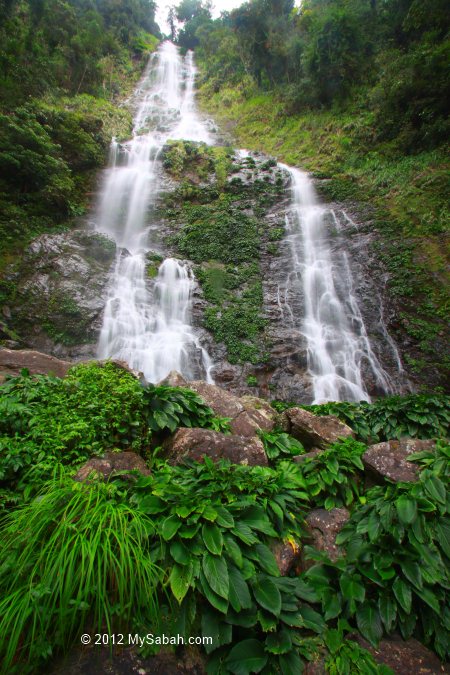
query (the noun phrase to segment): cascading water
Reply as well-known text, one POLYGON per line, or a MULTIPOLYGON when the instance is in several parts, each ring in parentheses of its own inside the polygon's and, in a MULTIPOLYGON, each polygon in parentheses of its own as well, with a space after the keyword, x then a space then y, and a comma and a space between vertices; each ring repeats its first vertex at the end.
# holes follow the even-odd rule
POLYGON ((106 305, 98 350, 99 358, 114 358, 124 360, 133 368, 142 372, 149 381, 158 382, 171 370, 177 370, 189 379, 199 375, 211 381, 212 362, 191 325, 191 300, 195 282, 192 272, 180 261, 168 257, 161 265, 151 293, 148 288, 145 254, 152 242, 152 225, 151 210, 158 194, 158 184, 161 171, 159 156, 167 139, 182 139, 211 143, 211 134, 196 112, 194 98, 195 69, 191 52, 183 60, 174 44, 165 42, 152 57, 139 87, 134 96, 136 108, 132 140, 122 145, 113 141, 111 148, 110 166, 106 173, 98 210, 97 229, 111 236, 120 248, 106 305))
POLYGON ((353 280, 345 253, 343 265, 333 265, 325 220, 327 209, 317 203, 312 183, 307 174, 297 169, 281 165, 290 174, 292 186, 292 206, 286 217, 287 238, 292 253, 292 269, 288 276, 285 294, 279 296, 279 304, 282 311, 286 310, 287 318, 307 340, 308 372, 312 380, 314 403, 344 400, 357 401, 370 399, 364 381, 363 371, 369 372, 379 392, 391 393, 393 389, 389 377, 380 364, 372 349, 353 288, 353 280), (303 295, 304 317, 296 317, 290 307, 287 298, 289 294, 303 295))

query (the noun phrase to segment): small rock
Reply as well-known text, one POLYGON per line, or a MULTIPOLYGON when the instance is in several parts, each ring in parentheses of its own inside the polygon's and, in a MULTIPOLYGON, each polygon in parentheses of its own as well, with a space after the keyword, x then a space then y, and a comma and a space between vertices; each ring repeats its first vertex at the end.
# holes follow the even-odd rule
POLYGON ((273 545, 272 550, 276 560, 281 576, 287 576, 291 570, 295 567, 300 560, 301 550, 299 544, 292 540, 288 541, 278 541, 273 545))
POLYGON ((75 364, 61 360, 55 357, 33 350, 20 350, 0 349, 0 373, 16 376, 20 374, 20 371, 25 368, 29 370, 30 374, 51 374, 60 377, 65 377, 69 368, 75 364))
MULTIPOLYGON (((329 511, 321 508, 311 511, 306 518, 306 523, 309 534, 312 539, 311 545, 316 549, 320 551, 324 551, 332 561, 336 561, 340 554, 338 546, 336 544, 336 537, 349 518, 349 513, 347 509, 343 508, 334 508, 329 511)), ((302 560, 302 569, 305 570, 312 566, 315 562, 308 560, 302 560)))
POLYGON ((310 448, 314 446, 321 448, 325 448, 336 441, 340 438, 346 438, 354 436, 353 432, 350 427, 343 423, 335 416, 330 415, 322 416, 317 416, 307 411, 300 408, 290 408, 282 414, 282 423, 284 430, 302 442, 306 448, 310 448))
POLYGON ((357 642, 371 653, 378 664, 383 664, 389 667, 398 675, 437 675, 441 673, 449 673, 450 669, 441 663, 436 655, 415 639, 411 638, 405 641, 400 637, 395 636, 381 640, 377 649, 374 648, 358 634, 351 637, 357 642))
POLYGON ((387 479, 394 482, 413 482, 417 481, 419 473, 419 466, 407 460, 408 456, 414 453, 432 449, 435 445, 434 440, 404 439, 393 440, 369 446, 367 450, 362 456, 362 460, 367 471, 377 479, 387 479))
POLYGON ((323 450, 319 448, 313 448, 313 449, 306 453, 299 455, 297 455, 293 457, 293 461, 299 464, 303 463, 305 460, 314 458, 315 457, 320 454, 323 450))
POLYGON ((83 482, 89 479, 94 473, 97 477, 101 476, 106 480, 113 474, 124 471, 130 472, 135 470, 139 471, 142 475, 147 476, 151 474, 143 458, 131 451, 127 451, 119 453, 108 452, 101 458, 95 457, 88 460, 78 471, 73 479, 79 482, 83 482))
POLYGON ((172 370, 164 379, 158 382, 156 386, 161 386, 182 387, 189 387, 188 383, 182 375, 176 370, 172 370))
POLYGON ((233 463, 253 466, 258 465, 266 466, 268 462, 262 441, 255 437, 249 438, 236 435, 227 435, 209 430, 198 428, 180 428, 170 438, 165 441, 163 445, 167 452, 169 461, 174 464, 178 464, 188 458, 199 462, 205 455, 216 461, 222 458, 228 459, 233 463))

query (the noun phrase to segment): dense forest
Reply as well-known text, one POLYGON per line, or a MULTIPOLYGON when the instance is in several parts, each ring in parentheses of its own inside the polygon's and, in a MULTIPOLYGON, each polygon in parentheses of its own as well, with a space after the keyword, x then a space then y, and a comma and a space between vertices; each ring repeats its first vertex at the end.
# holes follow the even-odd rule
MULTIPOLYGON (((0 0, 0 670, 1 674, 230 675, 434 675, 447 672, 450 626, 450 585, 448 333, 448 118, 449 12, 443 0, 250 0, 216 18, 210 0, 183 0, 168 8, 166 36, 156 22, 156 0, 0 0), (346 344, 362 386, 337 389, 339 396, 314 397, 311 346, 303 334, 306 303, 306 211, 320 237, 308 243, 318 257, 309 267, 327 266, 336 286, 313 294, 342 334, 325 340, 325 360, 345 333, 354 332, 346 344), (130 339, 132 355, 108 351, 115 330, 130 339)), ((332 381, 345 381, 344 366, 337 364, 332 381)))

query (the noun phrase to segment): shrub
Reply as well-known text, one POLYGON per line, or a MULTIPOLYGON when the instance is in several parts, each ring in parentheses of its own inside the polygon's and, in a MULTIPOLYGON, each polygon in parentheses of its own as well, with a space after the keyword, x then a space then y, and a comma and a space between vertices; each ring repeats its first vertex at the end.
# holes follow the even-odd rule
POLYGON ((38 498, 4 518, 1 524, 2 552, 1 562, 0 647, 4 673, 25 672, 60 649, 66 649, 78 635, 81 627, 101 632, 103 628, 110 633, 141 618, 157 625, 158 607, 156 592, 160 572, 148 556, 148 536, 153 530, 151 520, 141 511, 123 502, 115 486, 98 483, 87 485, 76 483, 63 474, 48 484, 38 498))
POLYGON ((338 536, 336 543, 344 546, 345 556, 333 564, 324 554, 310 553, 320 561, 305 574, 315 592, 320 596, 325 619, 328 621, 341 615, 355 621, 359 630, 375 647, 385 631, 389 634, 398 629, 405 640, 414 635, 434 648, 441 658, 445 658, 448 648, 448 632, 450 625, 448 602, 450 547, 450 524, 448 516, 449 445, 439 444, 435 453, 421 453, 410 458, 425 465, 417 483, 403 483, 374 488, 366 493, 367 503, 356 507, 349 521, 338 536))

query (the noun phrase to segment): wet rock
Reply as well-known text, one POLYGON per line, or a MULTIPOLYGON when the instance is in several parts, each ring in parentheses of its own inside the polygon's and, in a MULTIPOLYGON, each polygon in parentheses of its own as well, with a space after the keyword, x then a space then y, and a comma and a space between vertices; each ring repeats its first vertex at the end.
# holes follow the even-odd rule
POLYGON ((246 410, 238 397, 215 385, 209 384, 203 381, 193 381, 188 383, 188 387, 198 393, 217 416, 228 417, 233 419, 246 410))
POLYGON ((164 386, 181 387, 188 387, 188 382, 184 378, 178 371, 172 370, 164 379, 157 383, 157 386, 164 385, 164 386))
POLYGON ((415 639, 411 638, 405 641, 399 636, 395 636, 381 640, 377 648, 372 647, 366 640, 359 635, 354 635, 352 638, 371 653, 377 663, 386 665, 392 669, 397 675, 437 675, 441 673, 450 673, 450 667, 441 663, 436 655, 415 639))
POLYGON ((103 477, 105 480, 119 472, 129 472, 137 470, 143 475, 147 477, 151 473, 142 457, 131 451, 119 452, 121 453, 106 452, 103 458, 95 457, 88 460, 78 471, 73 479, 79 482, 83 482, 93 478, 103 477))
MULTIPOLYGON (((336 539, 337 535, 348 520, 350 515, 347 509, 343 508, 334 508, 329 511, 322 509, 316 509, 312 511, 307 515, 306 520, 307 529, 312 540, 311 544, 314 548, 327 554, 331 560, 335 561, 339 556, 339 549, 336 543, 336 539)), ((313 562, 309 560, 302 560, 302 569, 307 569, 312 566, 313 562)))
POLYGON ((303 675, 326 675, 327 671, 325 665, 326 658, 320 655, 316 660, 307 662, 305 665, 303 672, 303 675))
POLYGON ((164 442, 163 446, 166 450, 169 461, 174 464, 178 464, 188 458, 195 461, 201 461, 205 455, 216 461, 223 458, 229 460, 233 463, 253 466, 258 465, 266 466, 268 462, 262 441, 255 437, 251 438, 243 437, 233 434, 227 435, 209 430, 197 428, 180 428, 171 437, 164 442))
POLYGON ((50 374, 59 377, 65 377, 69 368, 74 364, 70 362, 61 360, 55 357, 32 350, 20 350, 0 349, 0 372, 4 375, 19 375, 22 369, 28 369, 31 374, 50 374))
POLYGON ((110 269, 116 255, 116 247, 114 242, 101 234, 84 230, 73 230, 69 232, 53 234, 43 234, 32 242, 25 252, 16 273, 17 279, 17 292, 15 304, 11 309, 11 324, 26 344, 60 357, 79 358, 94 358, 104 309, 110 269))
POLYGON ((404 439, 400 439, 371 445, 362 456, 363 463, 368 473, 377 480, 383 479, 387 479, 394 482, 414 482, 418 479, 419 471, 418 465, 408 461, 408 456, 414 453, 432 449, 435 445, 434 440, 404 439))
POLYGON ((282 413, 282 423, 284 430, 302 442, 303 445, 307 448, 315 447, 324 448, 341 438, 353 437, 354 435, 350 427, 343 423, 336 417, 331 415, 321 416, 317 416, 307 411, 300 408, 291 408, 282 413))
POLYGON ((292 569, 299 563, 301 555, 301 550, 299 544, 292 540, 283 542, 278 540, 272 547, 272 551, 275 557, 281 576, 287 576, 292 569))

